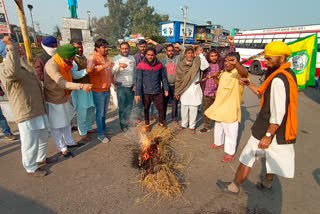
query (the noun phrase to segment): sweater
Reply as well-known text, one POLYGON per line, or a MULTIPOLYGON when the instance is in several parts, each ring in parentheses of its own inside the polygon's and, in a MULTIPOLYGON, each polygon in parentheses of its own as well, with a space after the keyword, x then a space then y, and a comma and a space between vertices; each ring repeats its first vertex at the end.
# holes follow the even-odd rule
POLYGON ((155 60, 152 65, 145 59, 138 64, 137 67, 137 76, 136 91, 136 95, 140 96, 143 94, 151 94, 153 95, 161 93, 162 90, 161 85, 162 84, 165 91, 169 91, 169 84, 165 71, 161 62, 160 63, 156 57, 155 60))
POLYGON ((113 58, 113 61, 115 64, 112 69, 112 73, 116 75, 116 82, 121 84, 121 86, 128 87, 132 87, 135 82, 136 72, 136 63, 134 57, 129 55, 130 56, 123 56, 119 54, 113 58), (120 67, 120 63, 124 63, 128 65, 127 66, 126 68, 122 68, 120 67))
POLYGON ((92 90, 97 92, 106 91, 110 90, 112 77, 111 70, 111 68, 105 68, 105 64, 110 61, 107 56, 103 56, 98 53, 98 52, 94 51, 90 57, 88 58, 87 71, 90 77, 90 83, 93 85, 92 90))

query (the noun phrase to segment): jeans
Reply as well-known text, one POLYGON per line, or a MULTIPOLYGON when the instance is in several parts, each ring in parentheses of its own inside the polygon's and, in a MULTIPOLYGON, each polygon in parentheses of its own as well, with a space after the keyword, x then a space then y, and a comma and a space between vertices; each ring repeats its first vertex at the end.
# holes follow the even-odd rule
POLYGON ((105 131, 107 130, 106 121, 106 114, 107 112, 110 99, 110 91, 106 91, 98 92, 93 91, 93 98, 96 109, 96 121, 98 133, 98 136, 103 136, 105 131))
POLYGON ((119 111, 119 115, 120 125, 122 129, 128 127, 128 123, 131 112, 132 111, 134 96, 133 88, 131 87, 117 86, 117 94, 119 111))
POLYGON ((178 101, 175 97, 175 85, 171 86, 169 86, 169 96, 165 97, 164 100, 165 101, 164 103, 165 119, 166 117, 167 109, 169 101, 171 100, 172 106, 172 121, 177 121, 178 113, 178 101))
POLYGON ((11 134, 11 131, 6 119, 3 114, 1 108, 0 109, 0 124, 3 134, 6 135, 11 134))

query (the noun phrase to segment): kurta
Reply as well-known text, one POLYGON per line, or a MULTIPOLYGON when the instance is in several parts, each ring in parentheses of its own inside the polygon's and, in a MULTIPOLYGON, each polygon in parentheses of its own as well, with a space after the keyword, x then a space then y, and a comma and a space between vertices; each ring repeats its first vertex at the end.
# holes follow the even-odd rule
POLYGON ((224 70, 221 74, 215 100, 213 104, 205 111, 205 115, 209 118, 216 121, 223 122, 227 122, 232 123, 238 120, 241 123, 241 103, 243 90, 243 86, 239 82, 239 78, 241 77, 236 69, 234 69, 230 72, 224 70))

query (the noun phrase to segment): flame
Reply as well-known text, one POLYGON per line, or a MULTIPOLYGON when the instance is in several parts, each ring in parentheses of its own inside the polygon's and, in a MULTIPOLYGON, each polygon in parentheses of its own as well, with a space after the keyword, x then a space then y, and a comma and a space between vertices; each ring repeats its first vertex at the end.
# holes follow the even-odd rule
POLYGON ((158 157, 159 145, 152 145, 152 138, 148 137, 145 132, 144 132, 140 130, 140 135, 141 153, 141 165, 142 165, 148 161, 150 162, 150 165, 148 170, 147 170, 149 174, 152 171, 153 167, 153 163, 158 157))

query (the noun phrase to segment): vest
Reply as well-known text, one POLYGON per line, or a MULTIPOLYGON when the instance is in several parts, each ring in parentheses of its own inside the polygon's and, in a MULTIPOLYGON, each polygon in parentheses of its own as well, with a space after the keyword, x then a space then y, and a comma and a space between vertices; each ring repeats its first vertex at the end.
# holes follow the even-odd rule
MULTIPOLYGON (((270 124, 269 122, 270 120, 271 115, 270 110, 270 103, 271 87, 273 79, 272 79, 264 95, 265 97, 263 105, 252 128, 252 134, 256 139, 261 140, 265 135, 270 124)), ((273 78, 280 78, 284 83, 286 94, 286 112, 282 121, 280 125, 275 134, 276 139, 278 144, 292 144, 296 142, 296 139, 295 139, 288 141, 285 140, 285 130, 287 119, 289 99, 290 88, 289 87, 289 83, 285 75, 281 73, 279 73, 273 78)), ((294 72, 289 68, 285 70, 288 71, 293 77, 296 82, 297 82, 296 76, 294 72)))

